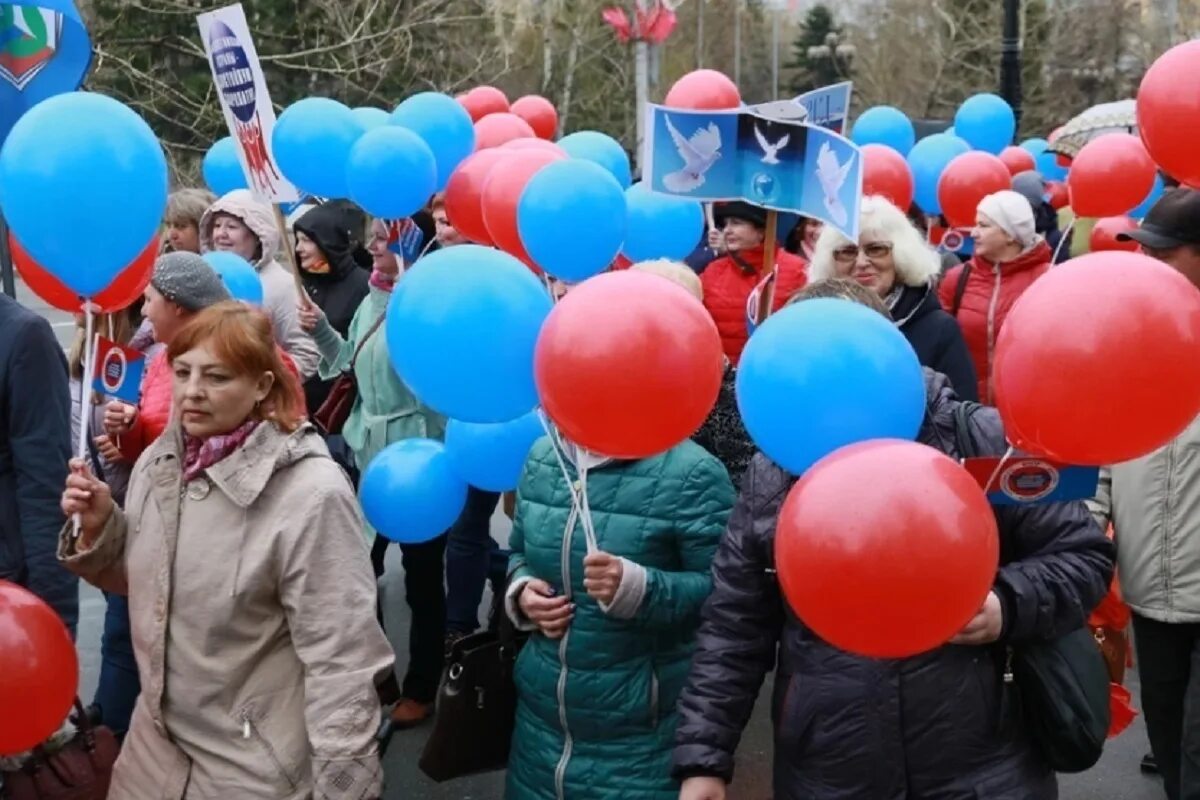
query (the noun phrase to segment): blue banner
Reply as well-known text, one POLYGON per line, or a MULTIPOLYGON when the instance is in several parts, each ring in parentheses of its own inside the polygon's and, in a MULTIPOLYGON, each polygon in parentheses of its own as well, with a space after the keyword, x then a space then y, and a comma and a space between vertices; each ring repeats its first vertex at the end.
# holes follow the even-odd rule
POLYGON ((1005 458, 995 457, 967 458, 962 465, 976 480, 987 495, 989 502, 994 505, 1025 505, 1055 503, 1090 499, 1096 495, 1100 468, 1068 465, 1041 458, 1018 455, 1005 458))
POLYGON ((743 200, 761 207, 819 219, 856 241, 858 237, 858 210, 862 194, 862 166, 859 148, 847 139, 827 129, 805 123, 768 118, 752 111, 689 111, 651 105, 649 111, 644 157, 646 186, 653 191, 705 201, 743 200))
POLYGON ((92 50, 88 33, 72 0, 0 0, 0 145, 4 141, 16 121, 28 110, 41 101, 55 95, 76 90, 82 83, 91 64, 92 50))
POLYGON ((792 100, 805 108, 807 115, 805 122, 831 130, 839 134, 844 134, 853 88, 852 82, 844 82, 820 88, 800 95, 792 100))

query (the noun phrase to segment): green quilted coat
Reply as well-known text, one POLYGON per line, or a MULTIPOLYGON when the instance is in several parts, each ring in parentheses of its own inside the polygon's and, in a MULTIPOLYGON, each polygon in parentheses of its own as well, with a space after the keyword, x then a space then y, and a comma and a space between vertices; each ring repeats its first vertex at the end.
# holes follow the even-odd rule
POLYGON ((675 704, 687 677, 701 607, 711 588, 710 565, 734 500, 734 490, 721 462, 690 441, 658 456, 637 462, 614 462, 588 471, 588 496, 599 549, 641 564, 647 571, 646 594, 634 619, 608 617, 583 588, 583 560, 587 552, 585 536, 573 513, 569 491, 548 438, 532 449, 518 493, 510 568, 511 578, 537 577, 571 596, 578 609, 565 637, 554 641, 535 632, 521 653, 514 672, 519 701, 507 782, 507 800, 677 800, 678 787, 668 774, 676 720, 675 704))

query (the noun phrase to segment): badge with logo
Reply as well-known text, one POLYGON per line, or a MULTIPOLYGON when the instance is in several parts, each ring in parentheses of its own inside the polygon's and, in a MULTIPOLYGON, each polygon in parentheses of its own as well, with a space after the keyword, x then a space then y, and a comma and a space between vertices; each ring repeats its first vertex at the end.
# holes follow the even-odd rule
POLYGON ((1099 468, 1067 465, 1045 459, 1019 455, 1007 458, 993 457, 972 458, 964 460, 964 466, 984 490, 992 505, 1022 505, 1056 503, 1093 498, 1097 490, 1099 468))
POLYGON ((22 91, 52 60, 57 50, 62 30, 62 18, 52 10, 29 6, 0 5, 0 77, 22 91))

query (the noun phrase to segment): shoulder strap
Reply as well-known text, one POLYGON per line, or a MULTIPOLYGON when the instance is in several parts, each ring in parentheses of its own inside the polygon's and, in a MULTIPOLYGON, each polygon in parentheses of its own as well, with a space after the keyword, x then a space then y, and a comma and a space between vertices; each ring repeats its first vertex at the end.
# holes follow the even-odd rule
POLYGON ((952 306, 949 313, 956 318, 964 296, 972 266, 972 262, 969 260, 963 264, 956 287, 952 306))
POLYGON ((359 356, 368 341, 377 331, 385 319, 386 311, 378 317, 378 318, 360 341, 356 347, 347 371, 353 371, 359 356))
POLYGON ((954 411, 955 435, 957 448, 963 458, 974 458, 977 454, 970 432, 970 418, 979 404, 971 401, 960 401, 954 411))

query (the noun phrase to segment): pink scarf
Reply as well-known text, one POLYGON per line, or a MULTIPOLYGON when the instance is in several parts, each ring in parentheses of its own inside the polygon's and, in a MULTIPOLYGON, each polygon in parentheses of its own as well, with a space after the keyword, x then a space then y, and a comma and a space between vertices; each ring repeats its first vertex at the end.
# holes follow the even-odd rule
POLYGON ((185 448, 183 478, 186 483, 196 478, 203 472, 224 459, 240 448, 260 424, 259 420, 249 420, 230 433, 212 436, 205 439, 194 437, 184 432, 184 444, 185 448))
POLYGON ((387 275, 376 269, 374 269, 369 279, 369 284, 376 288, 389 293, 393 291, 398 276, 387 275))

